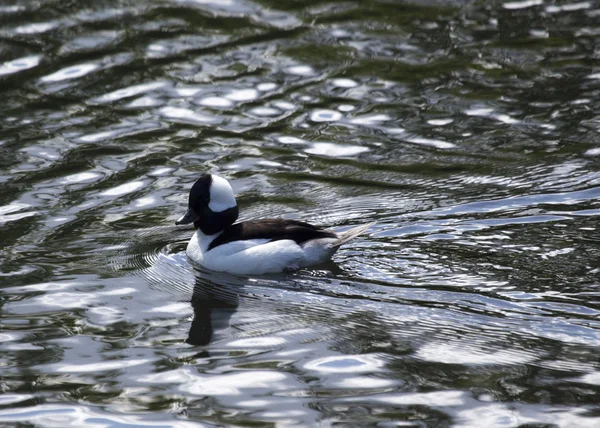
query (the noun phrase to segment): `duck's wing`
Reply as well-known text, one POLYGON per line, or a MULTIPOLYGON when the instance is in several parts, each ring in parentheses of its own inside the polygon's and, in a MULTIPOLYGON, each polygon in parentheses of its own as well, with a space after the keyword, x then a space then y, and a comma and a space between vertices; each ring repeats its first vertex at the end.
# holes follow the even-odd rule
POLYGON ((261 239, 265 239, 270 242, 282 240, 292 240, 298 245, 310 240, 324 238, 337 238, 338 236, 335 232, 323 229, 305 222, 295 220, 281 219, 262 219, 237 223, 229 227, 220 235, 212 241, 207 250, 236 241, 243 241, 261 239))
MULTIPOLYGON (((223 265, 222 269, 239 274, 259 274, 281 272, 288 270, 295 270, 302 266, 305 259, 305 252, 299 245, 290 240, 279 240, 269 242, 259 243, 224 257, 222 261, 223 265)), ((219 248, 227 248, 228 246, 223 247, 218 247, 215 251, 219 252, 219 248)), ((236 242, 229 245, 236 246, 236 242)))

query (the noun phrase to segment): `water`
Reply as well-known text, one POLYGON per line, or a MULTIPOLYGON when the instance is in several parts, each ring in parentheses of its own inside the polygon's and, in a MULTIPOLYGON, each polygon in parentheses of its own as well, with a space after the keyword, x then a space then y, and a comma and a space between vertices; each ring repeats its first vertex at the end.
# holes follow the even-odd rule
POLYGON ((597 427, 600 415, 600 235, 597 227, 600 210, 600 9, 595 2, 532 1, 498 2, 356 2, 239 0, 30 2, 7 0, 0 7, 0 183, 0 426, 43 426, 316 426, 597 427), (232 181, 244 219, 271 216, 302 219, 338 230, 376 220, 366 235, 341 248, 329 266, 287 274, 245 279, 191 269, 183 252, 192 230, 173 224, 185 209, 190 185, 203 171, 217 172, 232 181))

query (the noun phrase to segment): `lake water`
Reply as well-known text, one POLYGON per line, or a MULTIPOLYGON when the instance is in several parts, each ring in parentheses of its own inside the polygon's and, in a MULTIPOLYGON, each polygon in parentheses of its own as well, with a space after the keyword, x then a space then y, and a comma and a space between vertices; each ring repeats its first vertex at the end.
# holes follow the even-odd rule
POLYGON ((112 1, 3 0, 0 15, 0 426, 86 427, 179 426, 508 427, 599 427, 600 415, 600 5, 592 1, 424 1, 116 0, 112 1), (210 170, 231 180, 244 218, 291 217, 338 230, 376 221, 366 234, 341 248, 329 265, 288 274, 243 278, 192 269, 183 252, 193 230, 173 223, 186 210, 188 189, 199 175, 210 170))

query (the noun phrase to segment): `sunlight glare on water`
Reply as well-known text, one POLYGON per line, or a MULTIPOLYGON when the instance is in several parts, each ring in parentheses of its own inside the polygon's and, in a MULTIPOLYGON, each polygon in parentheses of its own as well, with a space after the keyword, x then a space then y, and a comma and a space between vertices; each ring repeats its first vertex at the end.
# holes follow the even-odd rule
POLYGON ((600 413, 600 233, 600 130, 599 5, 585 1, 361 1, 180 0, 91 2, 11 1, 0 6, 0 110, 0 426, 158 426, 163 427, 232 426, 597 427, 600 413), (277 217, 296 219, 339 230, 374 221, 365 234, 341 247, 330 264, 292 273, 246 278, 202 270, 191 265, 184 252, 193 229, 173 224, 186 210, 188 190, 200 174, 211 171, 227 177, 236 193, 242 219, 277 217))

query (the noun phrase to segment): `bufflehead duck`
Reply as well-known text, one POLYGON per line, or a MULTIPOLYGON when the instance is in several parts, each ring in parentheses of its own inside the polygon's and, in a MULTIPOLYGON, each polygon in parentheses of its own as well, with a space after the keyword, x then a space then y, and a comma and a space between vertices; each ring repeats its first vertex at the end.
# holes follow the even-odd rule
POLYGON ((250 275, 288 271, 322 263, 330 259, 340 246, 366 231, 371 224, 362 225, 341 233, 331 230, 323 229, 305 222, 285 219, 261 219, 236 223, 239 212, 232 188, 226 179, 212 174, 205 174, 198 179, 190 190, 187 213, 176 221, 176 225, 193 223, 197 230, 189 242, 186 252, 189 258, 207 269, 235 274, 250 275))

